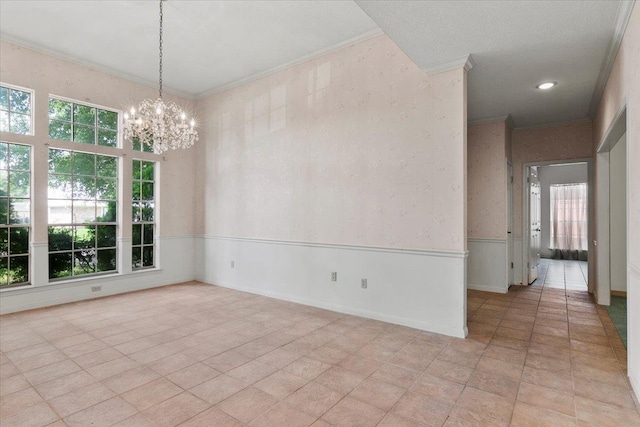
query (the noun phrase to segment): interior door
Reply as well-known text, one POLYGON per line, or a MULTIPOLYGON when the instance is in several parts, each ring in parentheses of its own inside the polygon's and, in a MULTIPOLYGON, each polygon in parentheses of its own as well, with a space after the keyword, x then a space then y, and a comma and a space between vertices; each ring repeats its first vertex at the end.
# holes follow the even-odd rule
POLYGON ((507 249, 508 271, 508 281, 507 286, 514 284, 513 251, 513 235, 512 231, 513 225, 513 168, 511 163, 507 162, 507 238, 507 249))
POLYGON ((536 167, 530 167, 528 181, 530 198, 529 209, 530 207, 529 218, 530 222, 528 268, 529 273, 528 282, 530 284, 534 282, 538 276, 538 267, 540 260, 541 204, 540 185, 538 177, 538 172, 536 167))

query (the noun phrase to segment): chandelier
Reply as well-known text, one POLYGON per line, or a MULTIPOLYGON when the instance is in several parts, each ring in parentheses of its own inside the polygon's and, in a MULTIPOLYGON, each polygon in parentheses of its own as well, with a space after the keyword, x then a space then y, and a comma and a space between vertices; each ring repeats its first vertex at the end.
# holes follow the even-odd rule
POLYGON ((141 145, 145 144, 153 148, 154 153, 159 154, 171 149, 188 148, 198 141, 198 133, 195 127, 195 119, 187 120, 186 113, 174 102, 165 103, 162 96, 163 92, 163 82, 162 78, 163 66, 163 0, 160 0, 159 27, 159 96, 158 100, 144 99, 137 108, 132 107, 124 116, 124 138, 129 141, 137 140, 141 145))

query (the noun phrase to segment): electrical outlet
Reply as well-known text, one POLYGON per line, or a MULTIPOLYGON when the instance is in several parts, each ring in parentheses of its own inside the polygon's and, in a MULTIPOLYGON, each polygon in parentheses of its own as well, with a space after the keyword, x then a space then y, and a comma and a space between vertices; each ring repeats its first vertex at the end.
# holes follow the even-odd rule
POLYGON ((331 281, 332 281, 336 282, 337 280, 337 272, 332 272, 331 275, 331 281))
POLYGON ((235 268, 235 261, 231 261, 231 268, 235 268))
POLYGON ((367 289, 367 280, 368 279, 364 278, 362 279, 361 280, 361 288, 363 289, 367 289))
POLYGON ((91 288, 91 291, 94 292, 100 292, 102 290, 102 286, 95 286, 91 288))

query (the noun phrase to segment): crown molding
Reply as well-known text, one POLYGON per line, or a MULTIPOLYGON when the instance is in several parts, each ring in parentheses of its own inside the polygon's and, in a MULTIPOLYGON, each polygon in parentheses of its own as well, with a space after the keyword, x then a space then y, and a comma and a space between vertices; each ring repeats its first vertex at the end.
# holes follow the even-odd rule
POLYGON ((514 131, 521 131, 534 130, 544 128, 556 127, 576 124, 585 123, 590 123, 593 121, 589 118, 581 118, 579 119, 548 123, 529 126, 519 127, 514 128, 514 131))
POLYGON ((357 43, 362 42, 383 34, 383 31, 378 28, 359 35, 332 45, 318 50, 309 54, 291 61, 261 72, 224 84, 196 94, 194 98, 200 100, 208 97, 234 88, 242 85, 268 76, 292 67, 315 59, 333 52, 350 46, 357 43))
POLYGON ((594 118, 605 90, 606 85, 611 72, 627 27, 628 22, 635 4, 635 0, 623 0, 619 2, 614 30, 613 34, 608 44, 607 51, 600 70, 592 96, 587 116, 592 119, 594 118))
POLYGON ((475 61, 470 53, 462 57, 454 59, 449 61, 443 62, 426 67, 422 67, 423 71, 429 74, 434 74, 449 71, 460 68, 464 68, 466 72, 469 71, 475 66, 475 61))
POLYGON ((515 124, 510 114, 507 115, 471 120, 467 122, 468 126, 478 125, 490 123, 503 122, 512 130, 516 129, 515 128, 515 124))
MULTIPOLYGON (((120 78, 158 90, 159 86, 157 82, 152 81, 135 76, 91 61, 85 60, 79 58, 48 47, 11 36, 3 32, 0 32, 0 41, 24 48, 59 59, 82 66, 90 68, 120 78)), ((189 100, 194 100, 194 95, 187 92, 182 91, 163 85, 163 92, 170 94, 189 100)))

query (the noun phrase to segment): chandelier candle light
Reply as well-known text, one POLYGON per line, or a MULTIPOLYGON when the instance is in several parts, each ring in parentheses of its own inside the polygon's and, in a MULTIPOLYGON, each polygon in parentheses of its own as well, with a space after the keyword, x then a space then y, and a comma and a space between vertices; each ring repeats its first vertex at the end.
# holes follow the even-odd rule
POLYGON ((169 102, 165 104, 162 98, 163 82, 162 78, 163 52, 163 0, 160 1, 159 64, 159 96, 157 100, 146 99, 141 102, 137 109, 133 107, 124 116, 124 138, 132 142, 136 139, 142 144, 146 144, 152 147, 154 153, 159 154, 171 149, 191 147, 198 139, 198 133, 195 127, 195 120, 191 119, 188 123, 185 112, 174 102, 169 102))

